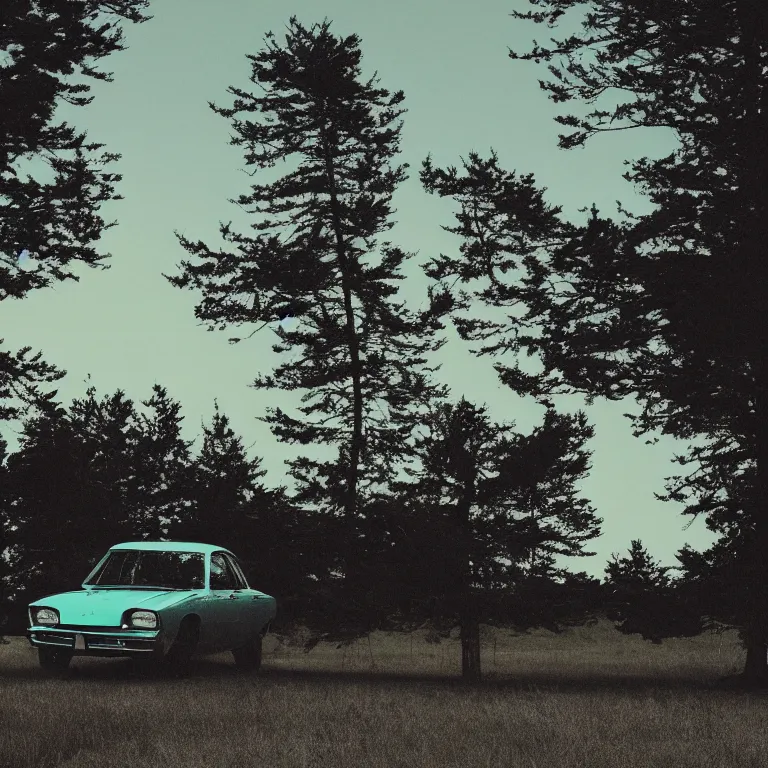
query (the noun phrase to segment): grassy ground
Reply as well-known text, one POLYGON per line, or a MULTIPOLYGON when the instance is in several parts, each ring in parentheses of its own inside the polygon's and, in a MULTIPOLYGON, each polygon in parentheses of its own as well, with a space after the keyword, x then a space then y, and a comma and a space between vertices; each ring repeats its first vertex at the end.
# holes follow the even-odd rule
POLYGON ((166 768, 239 768, 243 766, 342 768, 456 768, 463 766, 589 768, 697 768, 768 765, 768 700, 762 693, 740 693, 712 687, 716 678, 740 671, 744 655, 733 633, 670 640, 659 646, 618 634, 607 621, 558 636, 542 630, 516 637, 505 631, 484 631, 482 659, 484 683, 469 689, 456 684, 460 673, 460 648, 457 638, 438 645, 426 644, 422 632, 412 636, 378 633, 343 651, 321 643, 307 655, 268 636, 261 673, 248 677, 237 672, 229 655, 206 657, 187 680, 133 678, 126 660, 74 659, 69 680, 45 679, 25 637, 0 646, 0 767, 5 768, 117 768, 159 764, 166 768))

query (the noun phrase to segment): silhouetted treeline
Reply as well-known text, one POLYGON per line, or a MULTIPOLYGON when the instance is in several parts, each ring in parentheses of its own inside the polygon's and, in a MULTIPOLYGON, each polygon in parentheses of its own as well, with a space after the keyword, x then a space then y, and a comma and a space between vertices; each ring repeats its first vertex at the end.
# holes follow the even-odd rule
MULTIPOLYGON (((657 571, 649 557, 609 566, 610 577, 604 585, 583 573, 573 574, 553 567, 552 551, 580 552, 580 542, 596 536, 597 522, 586 499, 578 497, 572 486, 585 473, 589 456, 582 446, 591 433, 582 415, 565 417, 549 412, 540 428, 526 436, 489 422, 484 411, 463 400, 433 409, 415 449, 421 468, 407 481, 366 497, 360 547, 365 554, 354 593, 338 575, 341 526, 287 494, 285 487, 267 488, 262 482, 261 458, 248 459, 241 441, 216 405, 211 423, 203 425, 198 450, 181 438, 182 409, 159 384, 139 409, 121 391, 98 399, 94 387, 68 408, 55 407, 25 421, 18 449, 3 465, 3 547, 10 561, 0 563, 3 606, 12 619, 5 632, 23 632, 26 604, 44 595, 78 588, 89 571, 112 544, 127 540, 162 539, 211 542, 232 549, 242 561, 252 585, 277 597, 280 605, 274 631, 290 633, 300 625, 311 628, 310 647, 320 639, 350 640, 374 629, 412 629, 429 623, 439 639, 460 623, 468 652, 479 655, 479 623, 522 629, 540 626, 555 630, 596 619, 611 608, 611 618, 640 617, 627 631, 644 631, 636 587, 654 586, 657 571), (456 499, 464 499, 465 518, 457 515, 456 499)), ((472 658, 467 667, 479 675, 479 658, 472 658)), ((651 623, 662 618, 659 603, 651 623)))
MULTIPOLYGON (((216 413, 196 457, 180 436, 180 407, 158 386, 139 415, 121 391, 98 401, 93 390, 66 410, 45 387, 65 374, 28 352, 0 352, 0 419, 26 415, 21 449, 1 466, 2 587, 9 596, 57 590, 83 577, 93 559, 116 541, 143 537, 210 538, 243 556, 257 585, 279 597, 284 622, 303 620, 320 637, 346 642, 378 626, 461 623, 465 677, 479 678, 478 622, 554 627, 589 620, 600 605, 626 630, 656 642, 721 622, 739 627, 747 656, 745 678, 767 679, 768 609, 763 595, 768 578, 768 398, 766 266, 761 254, 768 226, 765 93, 766 13, 754 0, 643 5, 598 0, 583 34, 510 58, 550 62, 554 81, 541 83, 555 102, 592 98, 615 87, 632 98, 611 110, 555 118, 576 131, 560 137, 560 148, 573 148, 604 130, 672 126, 682 143, 678 151, 660 160, 637 159, 628 175, 658 207, 650 214, 613 220, 592 207, 584 225, 572 224, 546 203, 532 175, 502 170, 496 154, 469 153, 460 170, 424 160, 419 178, 425 190, 458 203, 456 254, 436 256, 422 268, 431 280, 429 311, 414 314, 396 299, 401 266, 412 255, 379 238, 393 226, 391 200, 408 167, 396 164, 405 95, 360 79, 360 38, 334 36, 327 21, 307 27, 291 18, 283 45, 271 34, 251 61, 255 95, 232 87, 232 108, 210 107, 231 122, 257 183, 236 201, 253 212, 255 237, 220 229, 232 251, 215 251, 179 236, 180 245, 198 261, 182 262, 172 284, 202 293, 195 315, 217 328, 244 325, 279 335, 273 351, 293 358, 253 382, 257 388, 304 389, 300 419, 270 408, 265 418, 277 441, 333 447, 334 459, 290 462, 297 493, 265 488, 224 416, 216 413), (678 461, 697 465, 689 475, 668 478, 666 500, 687 502, 685 514, 702 515, 723 538, 703 554, 686 546, 678 554, 683 576, 672 582, 635 539, 627 557, 607 565, 607 583, 553 568, 553 554, 589 555, 582 547, 599 533, 599 519, 574 487, 587 471, 590 428, 583 415, 558 415, 549 398, 560 393, 639 401, 642 413, 630 415, 637 437, 652 432, 707 442, 678 461), (495 366, 502 384, 545 405, 543 423, 528 437, 488 421, 482 409, 466 401, 449 402, 447 388, 435 383, 426 356, 439 348, 446 316, 477 354, 505 355, 495 366), (258 172, 291 157, 299 169, 265 185, 258 172), (526 374, 513 358, 524 351, 540 358, 542 374, 526 374), (518 310, 503 321, 490 321, 484 307, 518 310), (600 56, 586 69, 577 59, 600 42, 600 56), (290 332, 277 323, 290 314, 298 321, 290 332), (398 479, 403 467, 412 468, 412 482, 398 479)), ((72 277, 66 266, 75 260, 94 266, 107 258, 89 247, 107 227, 97 212, 121 177, 96 170, 116 158, 65 126, 50 125, 56 99, 88 103, 56 75, 73 71, 102 80, 92 61, 122 47, 110 24, 94 24, 98 13, 144 22, 144 1, 41 3, 12 2, 5 11, 3 44, 13 59, 0 73, 0 146, 0 193, 11 202, 0 209, 0 302, 72 277), (52 186, 19 180, 13 165, 23 155, 49 156, 47 149, 75 155, 50 162, 58 174, 52 186), (23 248, 34 254, 39 268, 25 272, 15 260, 23 248)), ((511 16, 552 24, 578 0, 536 0, 537 12, 511 16)))

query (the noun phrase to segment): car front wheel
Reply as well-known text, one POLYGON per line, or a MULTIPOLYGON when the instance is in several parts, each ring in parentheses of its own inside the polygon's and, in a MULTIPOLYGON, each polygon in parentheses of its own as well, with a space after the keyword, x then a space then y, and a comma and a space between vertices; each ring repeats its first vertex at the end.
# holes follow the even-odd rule
POLYGON ((172 676, 181 677, 187 675, 191 670, 193 663, 193 658, 198 642, 198 628, 190 621, 184 621, 181 626, 177 637, 165 658, 166 667, 172 676))
POLYGON ((262 656, 262 637, 259 636, 242 647, 232 651, 236 667, 243 671, 252 672, 256 672, 260 669, 262 656))
POLYGON ((39 647, 38 650, 39 663, 42 669, 50 673, 62 673, 67 670, 74 654, 66 648, 39 647))

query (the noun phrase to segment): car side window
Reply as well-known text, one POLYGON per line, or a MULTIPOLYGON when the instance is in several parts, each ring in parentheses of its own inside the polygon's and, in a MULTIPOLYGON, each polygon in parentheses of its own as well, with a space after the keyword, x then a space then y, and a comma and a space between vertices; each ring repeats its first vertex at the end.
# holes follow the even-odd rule
POLYGON ((246 583, 244 580, 244 575, 238 561, 229 555, 224 555, 225 559, 234 573, 238 588, 242 589, 246 589, 246 583))
POLYGON ((238 584, 234 574, 231 568, 224 557, 221 553, 214 553, 211 557, 211 565, 210 588, 215 590, 234 589, 238 589, 238 584))

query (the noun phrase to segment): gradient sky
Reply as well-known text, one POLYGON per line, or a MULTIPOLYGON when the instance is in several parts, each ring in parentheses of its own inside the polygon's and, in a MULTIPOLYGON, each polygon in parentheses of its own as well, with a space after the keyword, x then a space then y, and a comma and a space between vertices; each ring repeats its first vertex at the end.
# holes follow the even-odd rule
MULTIPOLYGON (((525 0, 482 0, 450 4, 437 0, 391 0, 387 4, 342 0, 283 2, 279 0, 154 0, 149 11, 155 17, 142 25, 124 25, 127 50, 101 60, 99 69, 114 72, 114 82, 92 84, 93 104, 77 109, 64 104, 55 113, 123 157, 110 171, 124 174, 117 190, 125 199, 102 206, 104 220, 119 222, 103 236, 100 251, 112 254, 110 271, 75 268, 81 283, 70 281, 0 306, 0 327, 6 350, 28 345, 68 373, 57 389, 64 405, 84 395, 88 373, 100 399, 121 387, 138 406, 157 382, 182 403, 185 439, 201 438, 201 420, 210 421, 215 397, 253 456, 263 457, 267 485, 292 484, 283 461, 304 453, 329 459, 328 452, 280 444, 257 418, 268 405, 292 408, 300 394, 250 389, 254 376, 272 370, 278 359, 270 347, 278 338, 268 327, 237 346, 226 342, 238 329, 209 333, 193 316, 199 293, 174 288, 160 274, 178 274, 176 265, 187 256, 172 230, 215 249, 224 246, 217 224, 231 220, 236 231, 248 232, 249 216, 227 200, 250 191, 241 149, 228 145, 232 125, 206 105, 231 106, 228 85, 255 91, 246 55, 260 51, 265 33, 272 30, 282 45, 288 17, 294 14, 307 27, 327 16, 336 35, 357 34, 361 39, 363 77, 378 72, 381 88, 405 91, 401 162, 410 163, 409 178, 394 195, 395 225, 386 238, 415 255, 406 266, 400 295, 412 310, 424 307, 428 281, 418 265, 441 252, 455 254, 461 241, 439 227, 454 224, 452 202, 425 194, 417 178, 421 161, 431 152, 436 166, 457 165, 472 149, 486 157, 493 146, 504 169, 533 174, 548 203, 562 205, 565 218, 582 223, 587 215, 577 210, 594 202, 603 214, 617 216, 615 200, 637 215, 653 208, 622 176, 625 160, 668 155, 678 143, 669 129, 643 129, 600 134, 581 149, 558 150, 557 134, 566 130, 552 120, 559 110, 538 87, 538 79, 549 78, 545 65, 509 60, 507 48, 521 52, 576 31, 579 17, 565 16, 556 30, 511 18, 510 11, 530 9, 525 0)), ((581 486, 603 520, 602 535, 587 547, 595 557, 559 558, 557 563, 601 578, 611 553, 624 554, 636 537, 665 565, 676 566, 675 552, 685 543, 706 549, 717 537, 699 520, 680 515, 684 505, 656 501, 653 492, 664 493, 664 478, 684 469, 670 460, 687 449, 684 443, 664 437, 653 447, 632 436, 630 422, 621 414, 640 410, 636 402, 598 403, 586 409, 581 397, 557 397, 558 410, 585 409, 595 430, 591 473, 581 486)), ((515 423, 526 434, 539 424, 545 409, 499 385, 489 357, 474 358, 449 324, 448 342, 430 361, 443 364, 436 378, 451 387, 453 397, 487 405, 491 420, 515 423)), ((19 445, 13 425, 2 425, 12 451, 19 445)), ((567 111, 583 115, 589 110, 577 104, 567 111)), ((32 162, 34 176, 46 178, 32 162)))

